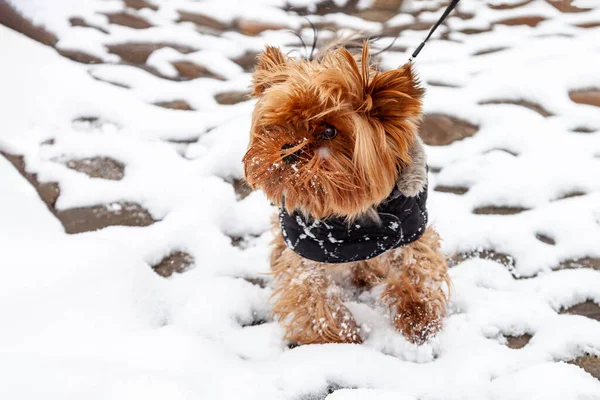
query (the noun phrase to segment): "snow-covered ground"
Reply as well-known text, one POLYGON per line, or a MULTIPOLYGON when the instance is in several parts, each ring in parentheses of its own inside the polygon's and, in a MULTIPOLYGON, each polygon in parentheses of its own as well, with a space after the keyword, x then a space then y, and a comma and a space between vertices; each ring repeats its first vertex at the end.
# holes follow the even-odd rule
MULTIPOLYGON (((304 17, 285 10, 285 0, 150 1, 138 11, 120 0, 10 0, 14 7, 58 37, 57 50, 82 52, 98 58, 100 64, 80 64, 4 26, 0 26, 0 152, 23 156, 27 172, 36 174, 38 182, 57 182, 61 194, 50 209, 8 160, 0 155, 0 269, 0 399, 208 399, 449 400, 600 399, 600 381, 569 361, 585 355, 600 356, 600 320, 560 312, 588 300, 600 305, 600 270, 564 268, 580 259, 600 260, 600 107, 573 102, 571 94, 600 87, 600 27, 583 27, 600 21, 600 6, 591 0, 573 3, 591 11, 564 13, 545 1, 464 0, 442 30, 447 40, 431 40, 415 64, 427 89, 425 112, 462 119, 479 128, 474 135, 444 146, 427 146, 430 169, 430 212, 448 254, 478 252, 510 255, 507 265, 474 256, 450 269, 454 285, 448 317, 440 334, 424 346, 412 345, 393 329, 383 309, 376 303, 377 289, 346 300, 362 329, 363 345, 314 345, 288 348, 281 329, 270 317, 269 218, 273 210, 261 192, 242 197, 232 184, 243 177, 241 159, 247 145, 252 99, 225 106, 214 99, 224 92, 247 92, 250 76, 239 57, 260 51, 266 42, 292 51, 297 41, 287 30, 307 26, 304 17), (149 213, 149 226, 110 226, 100 230, 69 235, 57 217, 71 209, 102 205, 113 213, 132 202, 149 213), (122 179, 94 178, 69 167, 69 161, 109 158, 125 166, 122 179), (126 43, 168 44, 140 63, 124 62, 109 47, 126 43), (151 269, 174 252, 188 253, 194 263, 183 272, 163 278, 151 269), (135 29, 114 23, 106 14, 123 13, 147 21, 150 27, 135 29), (203 76, 184 81, 177 61, 202 67, 203 76), (202 30, 193 22, 179 21, 182 12, 208 17, 211 29, 202 30), (524 348, 507 347, 507 337, 532 336, 524 348), (154 104, 181 100, 194 110, 172 110, 154 104), (252 36, 248 24, 257 22, 274 28, 252 36), (535 27, 513 22, 521 18, 540 17, 535 27), (90 26, 72 26, 72 16, 90 26), (464 189, 441 192, 436 187, 464 189)), ((436 0, 407 4, 406 13, 385 24, 339 13, 308 17, 316 22, 372 32, 417 21, 433 23, 441 11, 436 0)), ((382 54, 382 65, 389 69, 403 63, 427 31, 406 28, 392 49, 382 54)), ((318 10, 310 1, 293 0, 292 5, 318 10)), ((361 10, 373 2, 360 1, 361 10)), ((302 32, 310 42, 310 28, 302 32)))

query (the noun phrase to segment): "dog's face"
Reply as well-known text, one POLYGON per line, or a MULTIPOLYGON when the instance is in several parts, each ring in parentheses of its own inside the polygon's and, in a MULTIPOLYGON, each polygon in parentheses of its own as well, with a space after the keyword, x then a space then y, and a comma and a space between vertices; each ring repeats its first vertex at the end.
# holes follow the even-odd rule
POLYGON ((417 130, 416 126, 421 116, 421 101, 423 91, 408 64, 398 69, 385 72, 377 72, 369 63, 366 43, 361 57, 355 57, 343 48, 333 49, 315 61, 293 59, 282 54, 278 48, 269 47, 259 56, 253 79, 253 93, 258 99, 253 115, 249 148, 243 159, 246 179, 250 186, 262 189, 271 202, 281 207, 284 198, 287 211, 298 210, 319 219, 334 215, 355 218, 366 212, 386 198, 390 193, 399 174, 411 162, 410 152, 417 130))

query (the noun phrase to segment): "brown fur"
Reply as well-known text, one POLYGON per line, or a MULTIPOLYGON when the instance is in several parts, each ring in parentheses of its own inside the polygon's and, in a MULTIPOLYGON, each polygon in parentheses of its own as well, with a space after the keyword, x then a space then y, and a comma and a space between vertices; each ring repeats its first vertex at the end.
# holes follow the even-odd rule
MULTIPOLYGON (((260 188, 275 205, 282 206, 283 196, 288 212, 296 210, 318 219, 340 215, 350 220, 372 214, 375 207, 387 197, 403 172, 409 173, 415 146, 419 145, 416 125, 420 119, 423 92, 409 64, 394 70, 379 73, 369 61, 369 51, 366 42, 361 55, 355 56, 342 47, 330 49, 313 61, 293 59, 284 55, 277 48, 269 47, 259 56, 253 79, 253 93, 258 100, 253 114, 249 148, 243 160, 247 182, 254 188, 260 188), (319 136, 326 125, 336 127, 338 135, 330 141, 319 136), (284 158, 293 154, 297 157, 293 162, 283 162, 284 158)), ((341 267, 352 272, 352 283, 361 286, 386 285, 381 300, 390 308, 394 325, 411 341, 421 344, 440 329, 447 298, 443 288, 450 285, 446 262, 439 249, 439 236, 429 227, 419 240, 370 260, 339 265, 319 263, 304 259, 285 246, 278 224, 274 222, 275 238, 271 255, 271 267, 274 274, 274 313, 286 329, 286 339, 300 343, 360 342, 359 328, 350 312, 343 304, 339 288, 332 283, 330 272, 341 267)))

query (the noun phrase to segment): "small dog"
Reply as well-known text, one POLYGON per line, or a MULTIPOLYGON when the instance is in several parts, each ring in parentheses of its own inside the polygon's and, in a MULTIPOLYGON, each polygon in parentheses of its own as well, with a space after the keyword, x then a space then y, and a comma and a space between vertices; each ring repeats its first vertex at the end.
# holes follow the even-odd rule
POLYGON ((354 285, 367 289, 380 284, 385 285, 380 301, 390 309, 393 324, 410 342, 422 344, 439 331, 446 311, 447 293, 451 285, 445 257, 441 254, 438 233, 431 227, 427 227, 427 169, 423 145, 417 133, 422 111, 421 101, 424 93, 409 63, 395 70, 381 72, 370 62, 368 42, 363 42, 361 54, 352 55, 344 46, 330 48, 313 60, 297 59, 284 55, 278 48, 269 47, 257 57, 257 65, 253 77, 253 94, 258 100, 253 112, 249 147, 243 159, 246 180, 251 187, 261 189, 280 210, 274 224, 275 237, 270 258, 275 287, 273 312, 286 330, 286 339, 299 344, 320 343, 361 343, 360 328, 342 301, 340 288, 334 283, 333 276, 342 269, 354 285))

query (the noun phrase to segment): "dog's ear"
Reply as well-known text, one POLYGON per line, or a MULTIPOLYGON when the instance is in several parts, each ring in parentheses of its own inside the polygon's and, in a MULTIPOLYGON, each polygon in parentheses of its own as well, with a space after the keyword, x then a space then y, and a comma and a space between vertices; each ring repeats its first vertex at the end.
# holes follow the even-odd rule
POLYGON ((285 68, 288 62, 287 57, 283 54, 279 48, 275 47, 267 46, 264 52, 263 52, 257 56, 257 64, 252 78, 253 84, 253 96, 259 96, 271 85, 283 82, 287 79, 285 68))
POLYGON ((421 117, 422 111, 422 100, 424 91, 409 62, 400 68, 380 73, 374 76, 365 89, 365 95, 371 97, 370 112, 371 116, 383 120, 395 119, 396 120, 411 120, 416 121, 421 117))

